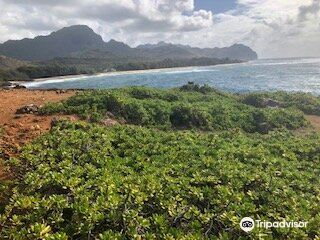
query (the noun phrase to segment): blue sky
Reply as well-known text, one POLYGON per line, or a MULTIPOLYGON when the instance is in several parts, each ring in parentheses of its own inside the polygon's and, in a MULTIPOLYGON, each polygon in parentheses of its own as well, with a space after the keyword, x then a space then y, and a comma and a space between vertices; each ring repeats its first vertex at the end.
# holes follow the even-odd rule
POLYGON ((219 13, 227 11, 235 8, 236 6, 236 0, 195 0, 195 5, 196 9, 204 9, 213 11, 215 13, 219 13))

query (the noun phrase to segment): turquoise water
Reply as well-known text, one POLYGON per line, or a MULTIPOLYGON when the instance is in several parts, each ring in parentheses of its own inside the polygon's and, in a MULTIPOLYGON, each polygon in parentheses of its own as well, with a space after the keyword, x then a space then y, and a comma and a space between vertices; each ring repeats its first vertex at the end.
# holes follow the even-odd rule
POLYGON ((114 73, 107 75, 85 76, 57 79, 50 79, 43 81, 28 83, 24 84, 29 88, 36 88, 41 89, 56 88, 63 89, 74 88, 93 89, 116 88, 126 86, 146 86, 162 88, 170 88, 184 85, 190 81, 200 84, 207 84, 222 90, 234 92, 273 91, 279 90, 290 91, 298 91, 309 92, 320 95, 320 58, 307 58, 303 59, 283 59, 259 60, 241 64, 225 65, 221 65, 209 67, 190 67, 190 68, 149 71, 142 73, 114 73))

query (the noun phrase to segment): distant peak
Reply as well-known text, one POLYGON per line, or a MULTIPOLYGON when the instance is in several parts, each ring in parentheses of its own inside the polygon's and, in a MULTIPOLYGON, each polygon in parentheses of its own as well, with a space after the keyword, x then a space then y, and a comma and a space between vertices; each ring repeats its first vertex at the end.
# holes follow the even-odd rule
POLYGON ((108 41, 110 42, 108 43, 122 43, 114 39, 112 39, 108 41))
POLYGON ((243 44, 235 43, 237 44, 234 44, 230 47, 243 47, 247 48, 249 47, 243 44))
POLYGON ((161 41, 156 44, 159 46, 165 46, 172 45, 172 43, 168 43, 164 41, 161 41))
POLYGON ((91 28, 86 25, 74 25, 66 27, 65 27, 59 30, 52 33, 51 35, 67 34, 70 33, 80 33, 84 34, 93 35, 93 34, 98 35, 91 28))
POLYGON ((73 30, 89 30, 93 31, 89 26, 85 25, 70 25, 72 26, 65 27, 57 31, 73 30))

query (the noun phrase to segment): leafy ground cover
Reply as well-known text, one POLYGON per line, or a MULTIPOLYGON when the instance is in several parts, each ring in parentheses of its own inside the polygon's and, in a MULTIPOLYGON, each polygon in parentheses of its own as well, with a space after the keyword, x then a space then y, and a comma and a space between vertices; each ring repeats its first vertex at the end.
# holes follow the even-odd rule
POLYGON ((73 124, 62 122, 49 133, 41 137, 34 143, 26 147, 19 159, 12 159, 11 164, 19 173, 10 201, 2 211, 0 222, 2 229, 0 236, 11 239, 202 239, 258 239, 260 233, 265 233, 268 239, 313 239, 320 235, 320 193, 319 184, 320 136, 316 134, 298 137, 286 131, 264 134, 249 134, 238 130, 216 133, 201 133, 193 131, 163 131, 135 126, 119 126, 111 128, 105 128, 89 124, 73 124), (291 220, 296 221, 309 221, 307 228, 285 229, 256 229, 248 235, 238 228, 240 219, 246 216, 271 221, 291 220))
POLYGON ((81 115, 85 119, 89 118, 93 121, 98 122, 105 117, 107 112, 111 112, 116 118, 124 120, 126 123, 144 126, 155 127, 162 129, 197 129, 209 131, 212 130, 226 130, 238 128, 250 133, 255 132, 266 133, 271 130, 281 128, 296 129, 307 125, 303 112, 294 107, 294 103, 283 108, 259 108, 243 103, 242 99, 235 95, 223 93, 206 86, 201 87, 191 83, 189 84, 179 89, 163 90, 138 87, 119 89, 95 91, 85 91, 78 95, 73 97, 66 101, 61 103, 48 105, 42 109, 42 114, 64 113, 81 115))
POLYGON ((51 131, 25 147, 20 155, 6 161, 6 166, 16 177, 9 180, 0 179, 0 239, 208 239, 258 239, 262 236, 266 239, 320 239, 320 167, 320 135, 309 131, 299 134, 292 130, 306 126, 305 113, 316 113, 318 98, 310 95, 281 93, 236 95, 221 92, 206 86, 199 86, 191 83, 178 89, 160 90, 140 87, 98 91, 84 91, 61 103, 50 104, 41 109, 41 114, 65 113, 78 115, 89 121, 73 123, 62 121, 55 124, 51 131), (275 228, 269 229, 255 228, 249 235, 239 228, 241 218, 249 216, 255 219, 270 221, 308 221, 307 228, 275 228), (107 128, 97 124, 108 115, 126 124, 107 128), (275 108, 265 107, 262 102, 271 97, 281 107, 275 108))
POLYGON ((306 93, 298 93, 276 92, 274 93, 269 92, 265 93, 253 93, 247 94, 241 97, 243 102, 256 107, 263 107, 263 103, 264 99, 272 99, 278 101, 279 105, 286 108, 289 107, 293 107, 298 109, 302 111, 306 114, 308 114, 320 116, 320 96, 316 96, 306 93))

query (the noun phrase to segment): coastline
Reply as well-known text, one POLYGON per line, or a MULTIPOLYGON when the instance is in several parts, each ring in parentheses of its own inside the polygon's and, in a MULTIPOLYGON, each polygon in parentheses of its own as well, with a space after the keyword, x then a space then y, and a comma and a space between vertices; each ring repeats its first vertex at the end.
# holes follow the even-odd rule
POLYGON ((50 77, 33 79, 29 81, 10 81, 10 83, 24 86, 29 84, 27 83, 33 83, 50 81, 54 81, 58 82, 62 80, 65 81, 76 79, 91 77, 96 77, 113 76, 124 75, 141 74, 154 73, 166 71, 170 70, 179 71, 189 70, 195 68, 215 67, 220 66, 240 64, 246 63, 248 62, 241 62, 239 63, 228 63, 212 65, 204 66, 195 66, 181 67, 159 68, 155 69, 135 70, 120 71, 108 72, 103 72, 91 74, 83 74, 69 75, 50 77))

